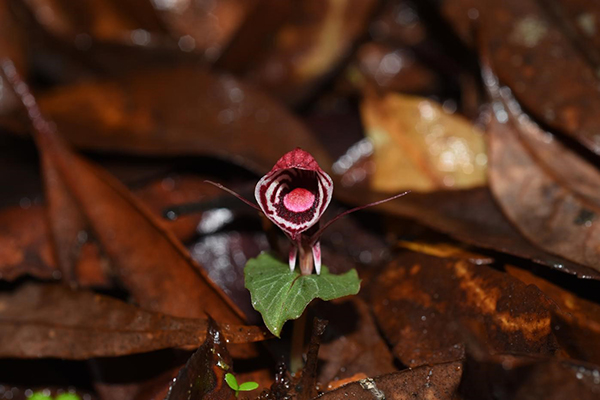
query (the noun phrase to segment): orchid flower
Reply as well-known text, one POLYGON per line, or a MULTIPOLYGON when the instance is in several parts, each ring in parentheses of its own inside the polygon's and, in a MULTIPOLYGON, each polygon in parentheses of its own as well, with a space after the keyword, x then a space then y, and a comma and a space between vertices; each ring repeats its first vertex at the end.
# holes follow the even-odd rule
POLYGON ((319 275, 321 270, 321 252, 319 239, 322 233, 327 227, 340 218, 350 213, 395 199, 409 193, 405 192, 386 199, 348 210, 338 215, 319 228, 320 219, 331 201, 333 193, 333 181, 329 175, 322 170, 312 155, 298 147, 282 156, 268 173, 260 179, 255 188, 255 197, 260 208, 233 191, 215 182, 206 181, 230 193, 262 213, 277 226, 284 231, 292 243, 289 255, 289 265, 292 272, 295 268, 298 258, 302 275, 310 275, 314 268, 319 275))

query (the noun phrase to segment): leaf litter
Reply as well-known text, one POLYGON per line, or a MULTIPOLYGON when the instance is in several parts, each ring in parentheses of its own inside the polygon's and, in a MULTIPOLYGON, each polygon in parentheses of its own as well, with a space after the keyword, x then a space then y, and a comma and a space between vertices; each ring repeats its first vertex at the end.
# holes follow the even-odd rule
POLYGON ((258 381, 261 390, 239 394, 250 399, 284 399, 326 397, 477 399, 598 398, 598 271, 593 234, 596 223, 598 168, 594 105, 597 100, 597 6, 582 1, 529 1, 359 2, 340 0, 293 5, 267 0, 247 2, 219 0, 209 3, 128 0, 117 8, 111 0, 94 0, 88 8, 66 8, 62 1, 10 2, 0 7, 3 36, 19 39, 0 42, 0 58, 10 57, 35 90, 41 107, 50 135, 33 134, 40 152, 44 198, 32 157, 21 157, 20 144, 30 142, 27 136, 14 140, 8 134, 29 132, 6 77, 0 91, 0 134, 4 138, 0 224, 0 330, 3 334, 2 365, 13 371, 2 379, 0 392, 18 398, 48 387, 53 394, 77 389, 84 397, 117 400, 165 399, 172 379, 179 375, 169 398, 208 397, 233 398, 223 376, 232 372, 240 382, 258 381), (439 143, 418 141, 410 132, 419 122, 387 118, 386 132, 402 149, 373 145, 374 116, 384 116, 392 103, 393 115, 410 115, 416 104, 429 104, 445 116, 436 123, 449 134, 447 144, 475 128, 470 147, 482 162, 471 183, 444 170, 434 181, 412 176, 412 188, 427 187, 428 193, 414 193, 338 224, 323 237, 323 258, 336 274, 356 267, 364 288, 356 297, 333 302, 312 301, 307 313, 330 320, 326 330, 315 329, 305 348, 307 368, 294 376, 286 372, 291 329, 288 323, 277 339, 255 346, 243 342, 263 338, 264 326, 247 327, 242 311, 252 306, 243 287, 242 265, 263 250, 282 258, 284 240, 254 214, 236 208, 201 183, 207 176, 243 188, 269 169, 280 156, 299 145, 312 154, 326 171, 335 173, 337 208, 374 202, 406 186, 401 160, 440 160, 439 143), (105 171, 113 158, 125 165, 146 164, 123 184, 105 171), (486 66, 498 74, 499 94, 487 98, 486 66), (164 221, 164 209, 201 210, 164 221), (230 216, 206 230, 212 216, 225 209, 230 216), (211 378, 194 387, 198 377, 211 378), (300 120, 310 120, 312 132, 300 120))

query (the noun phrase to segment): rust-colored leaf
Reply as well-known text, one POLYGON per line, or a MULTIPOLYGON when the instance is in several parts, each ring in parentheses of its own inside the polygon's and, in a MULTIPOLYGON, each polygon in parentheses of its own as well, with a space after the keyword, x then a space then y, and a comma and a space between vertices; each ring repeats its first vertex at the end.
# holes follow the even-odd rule
POLYGON ((341 379, 346 379, 360 373, 370 376, 377 376, 397 371, 393 363, 393 358, 387 345, 380 334, 365 302, 359 298, 355 297, 351 299, 318 304, 316 312, 320 318, 328 319, 329 323, 320 347, 319 358, 322 363, 319 374, 318 382, 325 383, 341 379))
POLYGON ((205 342, 192 356, 181 370, 173 383, 165 400, 211 399, 235 399, 235 393, 227 384, 225 380, 225 374, 231 371, 232 361, 225 345, 225 340, 215 321, 210 319, 205 342))
POLYGON ((92 44, 93 40, 142 45, 147 45, 150 41, 150 31, 161 32, 161 27, 149 1, 143 0, 128 0, 116 2, 109 0, 90 0, 83 2, 73 3, 61 0, 28 0, 24 3, 29 7, 39 23, 49 32, 58 37, 71 43, 83 50, 87 50, 92 44))
POLYGON ((394 193, 408 189, 419 191, 430 191, 448 188, 460 189, 484 185, 487 160, 482 133, 467 120, 457 115, 452 115, 443 110, 442 106, 427 99, 390 93, 382 97, 370 91, 365 97, 361 106, 361 114, 365 124, 366 134, 373 146, 371 159, 374 163, 369 177, 371 189, 381 192, 394 193))
POLYGON ((157 14, 165 24, 172 36, 176 38, 180 49, 186 52, 201 52, 208 61, 215 61, 225 49, 247 17, 257 4, 265 1, 249 0, 219 0, 208 3, 189 0, 175 2, 165 1, 152 1, 157 14))
MULTIPOLYGON (((600 273, 593 269, 554 255, 531 244, 509 223, 499 209, 487 188, 475 188, 477 189, 450 191, 439 191, 426 194, 412 193, 398 200, 383 204, 378 208, 393 214, 414 219, 423 224, 469 244, 521 257, 583 278, 600 279, 600 273)), ((338 197, 355 204, 359 198, 362 204, 380 200, 387 195, 356 188, 349 189, 339 186, 335 189, 338 197)), ((394 223, 389 227, 398 227, 394 223)))
POLYGON ((52 248, 48 239, 48 231, 44 219, 44 210, 40 207, 34 207, 30 209, 24 209, 20 207, 4 208, 0 213, 0 279, 11 281, 25 274, 43 279, 60 278, 61 274, 56 265, 52 248))
POLYGON ((272 42, 270 47, 257 62, 255 58, 248 60, 254 64, 247 68, 245 76, 291 104, 296 104, 303 101, 315 91, 350 52, 355 42, 364 31, 379 2, 375 0, 312 0, 292 3, 290 9, 282 14, 288 18, 270 38, 272 42))
POLYGON ((481 359, 469 359, 465 366, 463 378, 459 391, 461 398, 468 400, 523 400, 536 399, 559 400, 582 399, 587 400, 597 399, 600 394, 600 371, 597 366, 574 361, 537 357, 509 355, 488 355, 481 359))
POLYGON ((42 112, 56 123, 59 132, 76 146, 98 150, 160 155, 204 155, 220 157, 258 171, 267 172, 281 155, 293 148, 300 147, 309 152, 324 166, 330 165, 327 155, 306 128, 271 98, 230 76, 210 73, 197 67, 179 67, 152 71, 138 71, 120 80, 85 83, 59 89, 39 98, 42 112))
MULTIPOLYGON (((598 66, 588 57, 589 53, 586 49, 578 49, 577 45, 551 14, 552 8, 545 2, 510 0, 501 2, 488 1, 484 2, 485 6, 481 10, 481 21, 477 24, 481 27, 482 45, 489 50, 491 65, 498 75, 501 81, 512 89, 516 97, 535 118, 553 129, 572 136, 593 152, 600 153, 600 122, 595 111, 600 107, 599 79, 597 75, 598 66)), ((582 44, 590 40, 586 37, 582 37, 582 44)))
POLYGON ((335 390, 326 393, 319 397, 325 400, 341 400, 349 398, 360 400, 382 399, 386 398, 397 399, 409 398, 439 400, 452 400, 457 398, 456 394, 463 372, 462 362, 451 362, 429 366, 425 366, 385 375, 374 378, 368 378, 345 385, 335 390))
POLYGON ((600 185, 600 171, 563 145, 555 138, 543 131, 520 110, 514 101, 506 107, 502 106, 500 94, 502 90, 495 89, 493 77, 488 77, 488 83, 492 94, 496 96, 496 113, 488 128, 490 151, 490 186, 495 197, 504 212, 526 238, 544 250, 597 270, 600 264, 600 226, 595 220, 600 213, 600 200, 597 189, 600 185))
POLYGON ((462 322, 473 319, 480 322, 484 327, 488 345, 497 352, 521 352, 533 354, 553 354, 558 347, 551 329, 551 317, 545 298, 538 290, 486 265, 476 265, 464 260, 438 258, 416 253, 408 253, 402 255, 389 265, 372 285, 372 305, 378 323, 394 348, 394 353, 404 364, 411 366, 462 359, 464 355, 463 333, 469 329, 462 322))
MULTIPOLYGON (((562 348, 571 356, 576 359, 600 364, 600 306, 595 302, 586 299, 550 281, 523 269, 507 266, 507 272, 527 284, 535 285, 554 302, 555 307, 551 309, 553 316, 553 324, 554 334, 562 348)), ((592 286, 589 291, 598 290, 597 282, 588 282, 592 286)))
MULTIPOLYGON (((113 263, 115 272, 137 302, 146 309, 175 316, 190 317, 203 317, 206 313, 210 313, 224 322, 242 322, 241 313, 216 285, 210 281, 203 270, 193 262, 186 251, 173 235, 119 182, 105 171, 79 157, 64 144, 50 124, 42 117, 26 87, 8 63, 3 63, 4 71, 18 93, 28 99, 25 103, 33 119, 35 131, 34 136, 48 172, 46 188, 48 200, 70 198, 75 209, 62 208, 60 218, 82 218, 88 223, 101 246, 113 263)), ((75 241, 66 235, 59 243, 72 245, 75 241)), ((77 254, 73 248, 57 250, 73 256, 77 254)), ((54 230, 57 234, 65 235, 70 232, 54 230)))
MULTIPOLYGON (((88 292, 71 290, 61 286, 28 284, 14 292, 0 295, 0 335, 3 339, 0 345, 0 357, 33 358, 52 357, 77 360, 98 357, 112 357, 151 351, 173 347, 195 348, 204 341, 207 327, 207 319, 192 319, 172 317, 167 315, 149 312, 109 297, 88 292)), ((263 340, 267 336, 263 328, 222 324, 224 340, 233 343, 245 343, 263 340)))

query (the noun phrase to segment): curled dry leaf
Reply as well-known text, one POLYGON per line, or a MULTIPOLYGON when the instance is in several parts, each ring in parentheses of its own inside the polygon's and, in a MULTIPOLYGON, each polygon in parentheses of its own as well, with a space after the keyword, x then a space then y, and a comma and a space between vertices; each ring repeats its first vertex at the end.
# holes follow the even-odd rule
MULTIPOLYGON (((3 339, 0 345, 0 356, 16 358, 54 358, 80 360, 97 357, 114 357, 174 347, 196 348, 204 341, 208 325, 206 319, 192 319, 172 317, 164 314, 149 312, 109 297, 85 291, 76 291, 61 286, 28 284, 13 292, 0 295, 0 334, 3 339)), ((269 336, 263 328, 223 324, 223 336, 225 341, 235 343, 245 343, 263 340, 269 336)))
POLYGON ((235 393, 227 384, 225 380, 225 374, 232 369, 232 360, 225 345, 225 340, 216 323, 211 318, 208 325, 206 339, 202 346, 193 354, 186 364, 180 371, 177 377, 173 382, 165 400, 211 399, 228 400, 235 400, 235 393))
POLYGON ((439 104, 427 99, 397 94, 387 94, 383 97, 371 92, 365 96, 361 106, 361 113, 365 126, 366 134, 373 146, 371 159, 373 163, 369 186, 376 191, 389 193, 409 189, 423 192, 449 188, 460 189, 485 185, 486 181, 485 175, 487 160, 482 134, 477 128, 461 116, 449 114, 439 104))
POLYGON ((330 165, 328 156, 306 128, 271 98, 227 75, 212 74, 196 67, 178 67, 153 71, 138 71, 120 81, 103 81, 66 86, 39 98, 42 112, 56 123, 59 132, 76 146, 90 149, 152 155, 203 155, 220 157, 255 170, 267 172, 282 154, 298 146, 308 151, 325 166, 330 165), (81 135, 83 129, 87 134, 81 135))
MULTIPOLYGON (((560 286, 530 272, 513 266, 506 266, 507 272, 525 283, 537 286, 555 305, 550 309, 552 313, 552 324, 556 338, 563 349, 572 357, 576 359, 600 364, 600 306, 595 302, 587 300, 560 286)), ((596 281, 589 284, 597 284, 596 281)))
POLYGON ((425 366, 380 376, 375 378, 368 378, 345 385, 335 390, 326 393, 319 397, 324 400, 341 400, 349 398, 360 400, 385 399, 385 398, 398 399, 407 398, 441 400, 448 400, 457 399, 456 394, 463 372, 462 362, 451 362, 429 366, 425 366))
POLYGON ((531 354, 554 354, 558 347, 551 330, 551 317, 545 297, 535 288, 527 286, 516 279, 485 265, 478 266, 464 260, 443 259, 416 253, 405 253, 390 264, 371 285, 372 294, 371 303, 377 322, 388 339, 394 347, 394 353, 404 364, 411 366, 456 360, 464 357, 464 333, 471 329, 464 323, 469 320, 479 321, 484 328, 488 345, 496 352, 521 352, 531 354))
POLYGON ((497 90, 493 77, 488 76, 486 80, 491 93, 495 98, 497 111, 488 128, 490 152, 490 187, 498 203, 511 221, 527 239, 544 250, 597 270, 600 264, 600 224, 595 220, 600 213, 600 197, 597 190, 600 184, 600 171, 563 145, 555 138, 543 131, 525 115, 515 101, 500 103, 509 91, 505 89, 497 90))

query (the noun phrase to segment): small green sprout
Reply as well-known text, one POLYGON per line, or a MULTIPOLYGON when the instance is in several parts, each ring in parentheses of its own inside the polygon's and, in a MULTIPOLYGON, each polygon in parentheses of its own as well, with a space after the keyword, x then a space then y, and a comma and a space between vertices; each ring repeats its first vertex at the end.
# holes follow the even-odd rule
MULTIPOLYGON (((71 393, 62 393, 64 394, 57 395, 54 399, 55 400, 81 400, 81 399, 78 395, 71 393)), ((32 396, 27 399, 30 400, 54 400, 51 396, 46 395, 42 392, 35 392, 32 396)))
POLYGON ((237 397, 240 391, 251 391, 256 389, 260 386, 255 382, 246 382, 239 385, 235 376, 230 373, 226 373, 225 379, 229 387, 235 391, 235 396, 237 397))

